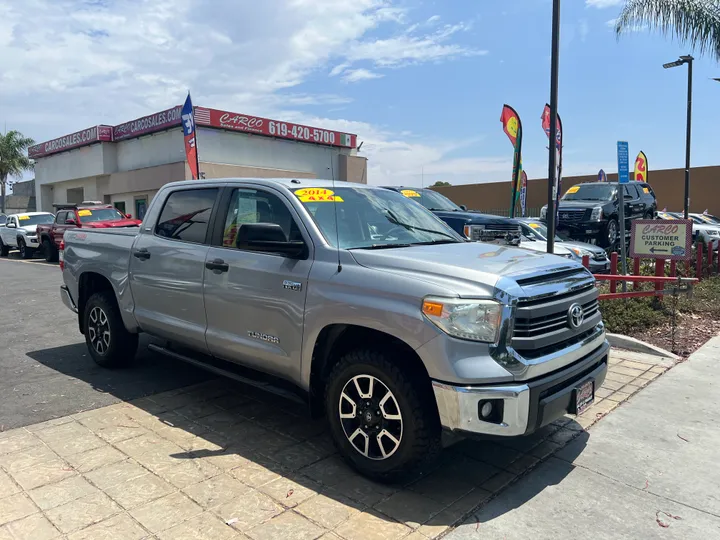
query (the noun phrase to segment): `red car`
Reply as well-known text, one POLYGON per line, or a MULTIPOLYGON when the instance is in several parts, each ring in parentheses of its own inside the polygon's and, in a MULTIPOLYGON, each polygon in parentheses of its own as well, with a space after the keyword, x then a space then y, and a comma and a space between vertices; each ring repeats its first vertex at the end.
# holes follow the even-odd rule
POLYGON ((143 221, 137 219, 133 219, 131 215, 125 215, 111 205, 94 204, 90 205, 59 205, 54 223, 37 226, 37 235, 46 258, 47 262, 56 262, 58 258, 58 250, 65 231, 70 228, 100 228, 133 227, 139 226, 143 221))

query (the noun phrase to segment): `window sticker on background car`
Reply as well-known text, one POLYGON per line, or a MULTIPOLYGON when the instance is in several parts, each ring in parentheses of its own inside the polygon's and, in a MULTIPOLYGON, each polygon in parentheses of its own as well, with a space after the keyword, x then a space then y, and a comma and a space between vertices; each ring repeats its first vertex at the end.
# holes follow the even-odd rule
POLYGON ((579 187, 578 186, 574 186, 570 188, 569 188, 566 193, 570 193, 571 194, 575 193, 579 191, 579 187))
POLYGON ((541 226, 537 223, 529 223, 528 226, 534 229, 539 229, 540 227, 541 226))
POLYGON ((342 198, 338 196, 335 196, 333 191, 325 188, 305 188, 303 189, 295 190, 294 193, 300 201, 305 203, 310 202, 344 202, 342 198))
POLYGON ((647 188, 642 188, 644 193, 647 194, 649 194, 649 189, 647 188))
POLYGON ((89 210, 79 210, 78 212, 78 216, 86 217, 92 215, 92 212, 89 210))
POLYGON ((17 217, 19 218, 17 219, 22 220, 29 220, 29 216, 27 215, 21 215, 17 217))
POLYGON ((416 191, 408 189, 404 190, 401 190, 402 195, 403 195, 410 198, 415 197, 421 197, 420 193, 416 191))

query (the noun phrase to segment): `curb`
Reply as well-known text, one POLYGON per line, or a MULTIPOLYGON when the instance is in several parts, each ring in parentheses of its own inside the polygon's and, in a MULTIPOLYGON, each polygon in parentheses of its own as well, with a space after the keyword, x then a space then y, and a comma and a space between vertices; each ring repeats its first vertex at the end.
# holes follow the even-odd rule
POLYGON ((679 356, 654 345, 642 341, 632 337, 618 334, 607 333, 606 336, 611 346, 636 352, 648 354, 661 357, 673 359, 675 361, 682 360, 679 356))

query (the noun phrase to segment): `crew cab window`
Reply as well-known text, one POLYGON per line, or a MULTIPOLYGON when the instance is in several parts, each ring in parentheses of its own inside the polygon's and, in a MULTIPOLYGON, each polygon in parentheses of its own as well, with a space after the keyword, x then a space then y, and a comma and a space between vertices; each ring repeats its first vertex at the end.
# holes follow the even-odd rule
POLYGON ((223 247, 237 247, 237 234, 239 229, 243 224, 264 223, 278 224, 289 241, 303 240, 299 228, 286 204, 278 197, 270 192, 254 189, 239 188, 234 190, 231 196, 224 224, 222 243, 223 247))
POLYGON ((60 224, 64 224, 67 218, 67 212, 63 211, 59 211, 61 212, 58 212, 56 218, 55 223, 60 224))
POLYGON ((218 192, 218 188, 210 188, 206 189, 196 189, 172 192, 166 201, 155 229, 155 234, 162 237, 194 243, 205 243, 208 224, 218 192))
POLYGON ((77 221, 77 219, 76 215, 74 211, 68 211, 67 214, 66 219, 65 221, 69 220, 73 220, 77 221))

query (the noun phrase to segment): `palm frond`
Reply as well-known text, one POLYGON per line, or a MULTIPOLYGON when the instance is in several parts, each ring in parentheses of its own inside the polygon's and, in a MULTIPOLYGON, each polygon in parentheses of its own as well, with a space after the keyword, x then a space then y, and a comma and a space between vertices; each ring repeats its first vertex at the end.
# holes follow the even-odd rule
POLYGON ((670 35, 678 41, 695 49, 701 54, 710 54, 715 60, 720 61, 720 0, 628 0, 615 25, 615 30, 618 37, 638 27, 646 26, 650 29, 658 31, 665 35, 670 35))
POLYGON ((32 138, 26 137, 21 133, 17 131, 10 131, 5 134, 0 134, 0 180, 3 184, 7 182, 8 177, 13 177, 21 176, 23 172, 33 169, 33 162, 26 154, 27 149, 36 142, 32 138))

